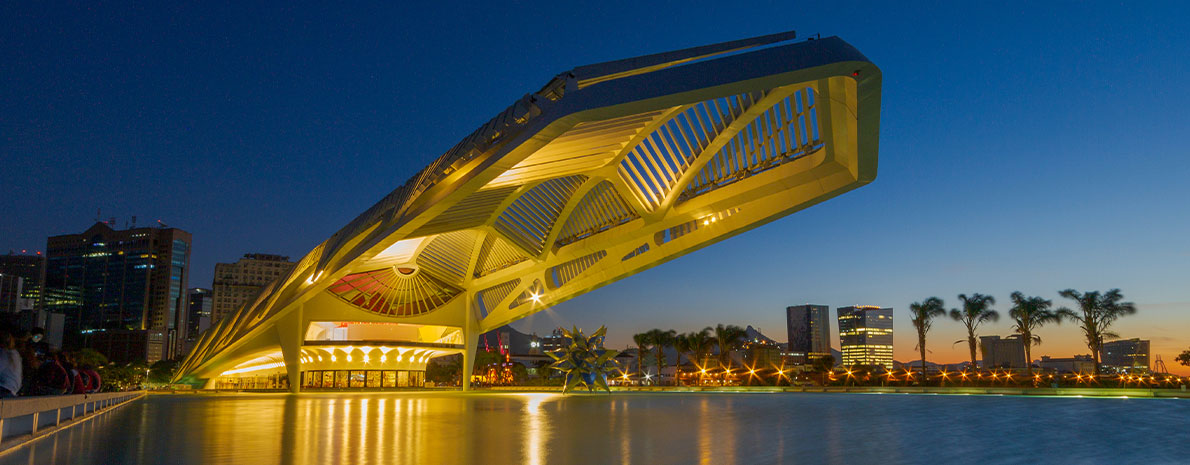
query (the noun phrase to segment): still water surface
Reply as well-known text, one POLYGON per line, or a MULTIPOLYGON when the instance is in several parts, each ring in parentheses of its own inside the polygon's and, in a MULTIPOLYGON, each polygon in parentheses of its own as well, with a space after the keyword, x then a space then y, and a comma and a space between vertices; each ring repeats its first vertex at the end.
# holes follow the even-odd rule
POLYGON ((1119 399, 959 396, 828 394, 626 393, 611 395, 409 393, 331 394, 153 395, 0 457, 0 464, 353 464, 625 464, 1100 463, 1190 463, 1190 401, 1175 399, 1119 399))

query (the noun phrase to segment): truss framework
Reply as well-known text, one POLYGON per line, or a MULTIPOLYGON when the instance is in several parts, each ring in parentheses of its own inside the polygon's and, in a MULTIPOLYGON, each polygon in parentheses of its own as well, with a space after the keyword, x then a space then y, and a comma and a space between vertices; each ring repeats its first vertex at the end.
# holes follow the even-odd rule
POLYGON ((461 328, 466 366, 471 362, 475 335, 869 183, 876 175, 881 75, 879 69, 838 37, 777 45, 793 38, 791 32, 577 68, 560 75, 539 91, 516 102, 306 255, 290 275, 272 284, 253 302, 206 331, 179 369, 179 378, 211 379, 263 350, 279 347, 285 354, 283 368, 294 380, 302 362, 300 334, 310 322, 342 320, 444 325, 461 328))

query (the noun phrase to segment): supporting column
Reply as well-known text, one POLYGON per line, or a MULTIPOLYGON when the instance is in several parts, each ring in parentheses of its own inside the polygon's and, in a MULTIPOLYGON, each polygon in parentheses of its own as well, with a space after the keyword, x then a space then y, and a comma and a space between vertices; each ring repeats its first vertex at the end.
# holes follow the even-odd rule
POLYGON ((289 392, 295 394, 300 392, 301 382, 300 376, 301 370, 301 349, 304 338, 305 328, 303 324, 303 312, 304 306, 299 306, 277 322, 275 326, 289 382, 289 392))
POLYGON ((470 391, 471 375, 473 374, 478 343, 479 330, 475 312, 475 297, 474 293, 469 293, 465 296, 467 304, 462 330, 463 336, 463 358, 461 378, 462 391, 470 391))

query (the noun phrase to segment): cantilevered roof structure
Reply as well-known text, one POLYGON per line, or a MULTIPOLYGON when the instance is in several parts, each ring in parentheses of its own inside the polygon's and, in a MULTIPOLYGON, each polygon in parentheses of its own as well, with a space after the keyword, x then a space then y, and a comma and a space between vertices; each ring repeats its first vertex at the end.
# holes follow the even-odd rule
POLYGON ((265 373, 285 376, 292 391, 306 370, 379 369, 423 370, 429 357, 462 352, 469 373, 478 334, 862 186, 876 178, 881 84, 881 71, 851 45, 836 37, 796 42, 790 32, 580 67, 561 74, 500 113, 303 257, 290 275, 269 285, 252 303, 220 321, 202 336, 178 370, 180 380, 194 382, 265 373))

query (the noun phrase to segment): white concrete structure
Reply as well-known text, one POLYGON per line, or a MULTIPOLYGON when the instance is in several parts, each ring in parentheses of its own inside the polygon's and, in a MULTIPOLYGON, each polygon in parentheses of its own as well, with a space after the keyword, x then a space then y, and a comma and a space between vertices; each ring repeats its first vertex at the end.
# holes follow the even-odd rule
POLYGON ((207 332, 179 369, 179 379, 212 381, 268 373, 296 381, 304 370, 423 370, 429 357, 463 352, 465 370, 470 373, 476 335, 573 297, 862 186, 876 178, 881 81, 880 70, 838 37, 792 43, 792 32, 761 37, 575 68, 512 105, 305 256, 288 276, 271 284, 251 303, 207 332))

